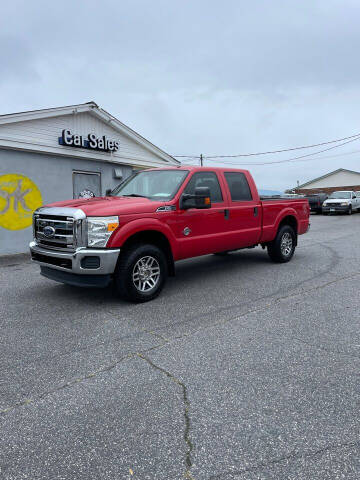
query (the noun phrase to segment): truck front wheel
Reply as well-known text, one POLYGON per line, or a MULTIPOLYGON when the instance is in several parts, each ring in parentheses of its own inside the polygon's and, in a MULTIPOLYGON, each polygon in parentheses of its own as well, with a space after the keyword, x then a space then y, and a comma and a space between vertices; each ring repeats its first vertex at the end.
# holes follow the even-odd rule
POLYGON ((271 259, 275 262, 280 263, 284 263, 290 261, 294 253, 296 244, 296 235, 292 227, 288 225, 283 225, 278 231, 276 237, 272 243, 268 244, 268 254, 271 259))
POLYGON ((149 301, 153 299, 159 295, 165 283, 168 274, 166 258, 162 250, 154 245, 148 244, 138 244, 131 247, 120 253, 120 256, 117 268, 115 272, 114 278, 116 289, 119 294, 123 299, 137 303, 149 301))

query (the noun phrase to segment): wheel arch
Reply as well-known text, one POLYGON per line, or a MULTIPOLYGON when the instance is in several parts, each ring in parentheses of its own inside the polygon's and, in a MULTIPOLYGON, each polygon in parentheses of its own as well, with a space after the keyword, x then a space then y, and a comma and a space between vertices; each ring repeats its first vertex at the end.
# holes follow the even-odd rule
POLYGON ((284 216, 279 223, 277 229, 277 233, 280 229, 280 228, 286 225, 287 225, 293 228, 294 231, 296 236, 296 244, 297 246, 298 226, 298 222, 295 216, 291 214, 287 214, 289 215, 284 216))
POLYGON ((149 229, 136 232, 129 236, 122 245, 120 251, 120 255, 124 254, 131 247, 136 244, 151 244, 156 246, 160 248, 164 253, 166 257, 168 268, 168 272, 169 276, 175 276, 175 264, 171 246, 170 242, 166 235, 158 230, 149 229))
POLYGON ((279 223, 278 227, 278 231, 283 225, 288 225, 292 227, 297 235, 298 229, 298 222, 295 216, 291 214, 289 214, 284 217, 283 217, 279 223))

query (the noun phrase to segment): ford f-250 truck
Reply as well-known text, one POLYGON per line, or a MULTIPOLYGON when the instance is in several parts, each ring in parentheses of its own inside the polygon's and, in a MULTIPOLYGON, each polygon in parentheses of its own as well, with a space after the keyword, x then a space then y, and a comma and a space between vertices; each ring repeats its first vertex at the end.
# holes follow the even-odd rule
POLYGON ((274 262, 288 262, 293 256, 298 236, 308 231, 310 210, 307 199, 260 198, 252 176, 245 170, 183 166, 139 171, 124 181, 107 196, 87 199, 78 199, 54 203, 40 208, 34 212, 34 239, 30 245, 32 260, 40 265, 42 275, 56 281, 77 286, 107 287, 112 279, 120 296, 130 301, 141 302, 153 299, 160 293, 168 275, 175 275, 175 261, 208 254, 224 254, 230 251, 262 245, 274 262))

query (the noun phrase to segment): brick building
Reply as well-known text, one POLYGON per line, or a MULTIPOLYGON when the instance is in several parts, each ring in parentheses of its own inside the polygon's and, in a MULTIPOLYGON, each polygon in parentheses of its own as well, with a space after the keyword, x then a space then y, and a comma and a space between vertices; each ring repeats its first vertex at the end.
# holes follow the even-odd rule
POLYGON ((349 190, 360 191, 360 172, 358 172, 341 168, 336 170, 302 184, 294 189, 295 192, 301 194, 309 194, 321 192, 329 193, 340 190, 349 190))

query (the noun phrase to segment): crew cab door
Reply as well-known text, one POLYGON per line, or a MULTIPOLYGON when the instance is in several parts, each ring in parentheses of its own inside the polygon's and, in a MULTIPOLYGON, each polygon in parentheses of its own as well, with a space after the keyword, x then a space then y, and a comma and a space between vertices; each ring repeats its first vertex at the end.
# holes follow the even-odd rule
POLYGON ((226 184, 228 188, 229 216, 227 223, 227 229, 229 233, 229 239, 232 249, 255 245, 259 242, 261 236, 262 214, 262 206, 260 201, 254 198, 246 176, 243 172, 225 171, 223 175, 226 184))
POLYGON ((176 232, 176 236, 180 243, 181 258, 188 258, 216 252, 228 249, 227 238, 227 202, 226 195, 221 187, 217 173, 213 171, 202 171, 193 173, 182 193, 193 195, 196 187, 209 187, 210 191, 211 207, 207 209, 198 209, 192 208, 185 210, 179 209, 177 213, 176 232))

